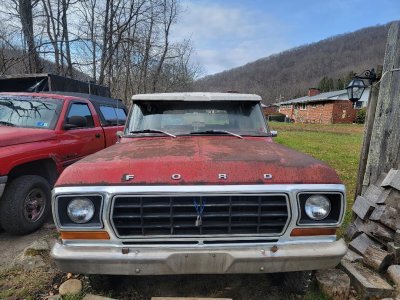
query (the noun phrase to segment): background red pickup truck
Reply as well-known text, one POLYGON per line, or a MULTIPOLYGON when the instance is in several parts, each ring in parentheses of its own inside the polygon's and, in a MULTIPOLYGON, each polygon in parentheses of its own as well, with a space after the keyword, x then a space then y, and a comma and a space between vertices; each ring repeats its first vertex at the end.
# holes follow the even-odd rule
POLYGON ((0 93, 0 226, 6 231, 13 234, 26 234, 39 228, 51 214, 51 189, 60 173, 68 166, 80 159, 111 145, 115 144, 117 138, 116 132, 123 129, 126 117, 126 108, 120 100, 86 94, 63 93, 0 93))

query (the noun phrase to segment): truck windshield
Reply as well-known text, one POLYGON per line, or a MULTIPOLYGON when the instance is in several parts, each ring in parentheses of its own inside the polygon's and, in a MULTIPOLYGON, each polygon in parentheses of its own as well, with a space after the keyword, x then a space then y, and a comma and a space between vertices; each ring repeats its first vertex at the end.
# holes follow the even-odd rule
POLYGON ((60 112, 62 101, 48 98, 33 97, 27 96, 0 95, 0 126, 7 126, 31 128, 54 129, 60 112))
MULTIPOLYGON (((207 102, 183 101, 142 101, 133 103, 130 118, 125 130, 125 135, 129 135, 133 132, 139 132, 145 130, 161 130, 174 135, 187 135, 197 133, 207 135, 216 132, 228 131, 243 136, 264 136, 268 135, 268 130, 258 102, 240 101, 211 101, 207 102)), ((150 133, 148 132, 143 134, 157 135, 157 133, 150 133)))

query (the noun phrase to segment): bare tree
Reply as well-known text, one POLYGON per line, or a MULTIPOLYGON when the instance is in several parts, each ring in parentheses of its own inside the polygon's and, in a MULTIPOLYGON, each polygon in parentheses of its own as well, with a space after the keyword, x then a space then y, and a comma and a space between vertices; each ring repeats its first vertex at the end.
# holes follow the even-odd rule
MULTIPOLYGON (((178 20, 179 0, 5 0, 14 5, 8 11, 15 11, 14 15, 8 12, 2 13, 0 4, 0 17, 8 15, 7 24, 7 31, 13 27, 14 37, 5 37, 4 41, 17 41, 18 32, 22 33, 27 45, 27 53, 36 53, 36 59, 41 59, 46 69, 58 74, 94 80, 98 83, 109 85, 114 95, 126 99, 135 93, 178 90, 191 85, 197 73, 197 69, 191 62, 192 49, 188 41, 171 43, 171 29, 178 20), (16 16, 21 19, 21 27, 15 26, 13 20, 16 16), (32 9, 27 12, 20 7, 22 2, 32 9)), ((6 59, 2 59, 0 43, 0 72, 7 68, 6 59)), ((33 72, 34 60, 30 59, 26 71, 33 72)), ((19 49, 21 45, 15 43, 12 47, 19 49)), ((0 42, 2 41, 2 35, 0 31, 0 42)))
POLYGON ((40 60, 34 39, 33 18, 32 12, 33 8, 38 2, 38 0, 18 0, 19 15, 22 27, 22 30, 24 37, 28 54, 29 68, 29 72, 41 72, 42 68, 40 60))
POLYGON ((153 83, 152 90, 154 93, 157 89, 157 85, 162 69, 164 63, 169 49, 169 38, 171 26, 176 19, 177 15, 177 4, 176 0, 164 0, 162 8, 162 20, 164 40, 163 48, 153 79, 153 83))

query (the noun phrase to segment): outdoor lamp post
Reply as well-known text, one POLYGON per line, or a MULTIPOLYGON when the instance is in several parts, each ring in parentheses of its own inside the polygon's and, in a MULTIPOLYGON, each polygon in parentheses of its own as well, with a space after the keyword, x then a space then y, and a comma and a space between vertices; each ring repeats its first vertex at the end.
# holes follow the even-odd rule
POLYGON ((374 69, 370 69, 372 70, 367 70, 364 72, 364 76, 355 75, 346 88, 349 100, 354 103, 358 101, 361 97, 366 87, 364 80, 365 79, 369 80, 370 85, 377 80, 377 77, 375 72, 374 69))
POLYGON ((361 79, 352 79, 349 84, 346 88, 348 97, 350 101, 355 102, 357 102, 361 97, 366 87, 366 86, 363 80, 361 79))

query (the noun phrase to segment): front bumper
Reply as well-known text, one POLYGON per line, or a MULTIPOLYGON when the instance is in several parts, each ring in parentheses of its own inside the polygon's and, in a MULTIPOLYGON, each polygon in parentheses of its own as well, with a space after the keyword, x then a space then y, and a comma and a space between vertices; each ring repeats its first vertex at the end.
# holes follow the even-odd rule
POLYGON ((3 194, 6 184, 8 177, 6 176, 0 176, 0 199, 3 194))
POLYGON ((201 249, 185 248, 181 249, 163 248, 141 248, 129 247, 129 253, 122 255, 122 248, 105 246, 67 246, 57 242, 52 250, 51 254, 60 269, 65 272, 91 274, 138 275, 198 274, 258 273, 268 273, 298 271, 323 269, 335 267, 347 251, 346 243, 342 239, 338 241, 318 243, 286 244, 279 245, 276 252, 271 252, 271 245, 264 247, 252 247, 221 249, 201 249))

